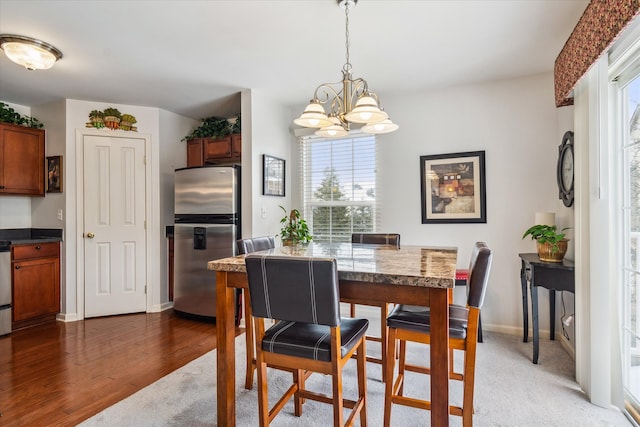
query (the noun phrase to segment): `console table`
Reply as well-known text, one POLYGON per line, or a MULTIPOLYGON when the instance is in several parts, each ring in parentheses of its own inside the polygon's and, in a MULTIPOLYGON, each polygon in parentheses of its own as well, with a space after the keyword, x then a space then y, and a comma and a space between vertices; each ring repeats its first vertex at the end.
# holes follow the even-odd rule
POLYGON ((565 259, 560 263, 541 261, 536 253, 521 253, 521 279, 523 314, 523 342, 528 342, 528 316, 527 283, 529 283, 531 298, 533 330, 533 363, 538 364, 539 348, 538 296, 538 287, 543 287, 549 290, 550 318, 550 339, 555 340, 555 291, 566 291, 575 293, 574 262, 565 259))

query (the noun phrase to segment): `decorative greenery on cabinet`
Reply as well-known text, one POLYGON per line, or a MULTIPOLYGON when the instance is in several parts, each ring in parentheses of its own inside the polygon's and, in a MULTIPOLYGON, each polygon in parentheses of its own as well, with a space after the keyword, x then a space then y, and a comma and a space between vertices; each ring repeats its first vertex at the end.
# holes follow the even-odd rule
POLYGON ((186 141, 198 138, 205 138, 209 137, 215 139, 222 138, 231 134, 240 133, 241 129, 241 121, 239 114, 234 123, 225 118, 215 117, 201 118, 202 124, 191 132, 191 133, 183 138, 182 141, 186 141))
POLYGON ((35 117, 25 116, 20 114, 6 104, 0 101, 0 122, 1 122, 19 125, 32 128, 43 128, 44 125, 37 119, 35 117))

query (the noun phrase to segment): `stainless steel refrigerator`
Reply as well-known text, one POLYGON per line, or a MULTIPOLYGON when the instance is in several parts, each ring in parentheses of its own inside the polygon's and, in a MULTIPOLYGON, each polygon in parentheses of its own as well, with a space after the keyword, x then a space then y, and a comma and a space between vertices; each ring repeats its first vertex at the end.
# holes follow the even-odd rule
POLYGON ((184 168, 175 170, 174 266, 174 310, 179 313, 206 319, 214 319, 216 314, 216 297, 215 272, 207 269, 207 261, 233 256, 236 252, 236 240, 240 235, 240 166, 210 166, 207 167, 184 168))

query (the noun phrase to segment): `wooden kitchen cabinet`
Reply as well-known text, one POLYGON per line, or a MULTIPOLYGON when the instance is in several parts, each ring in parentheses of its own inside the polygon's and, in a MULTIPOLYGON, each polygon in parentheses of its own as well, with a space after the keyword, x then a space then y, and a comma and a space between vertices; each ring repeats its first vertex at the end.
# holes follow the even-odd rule
POLYGON ((198 138, 187 141, 187 167, 199 166, 203 166, 207 164, 215 164, 222 165, 240 163, 241 159, 241 147, 242 143, 241 134, 233 134, 226 137, 216 139, 210 138, 198 138))
POLYGON ((13 195, 44 196, 45 188, 45 130, 4 123, 0 123, 0 194, 13 195))
POLYGON ((33 244, 15 245, 11 246, 12 288, 12 330, 56 320, 55 316, 60 310, 60 242, 48 242, 33 244))

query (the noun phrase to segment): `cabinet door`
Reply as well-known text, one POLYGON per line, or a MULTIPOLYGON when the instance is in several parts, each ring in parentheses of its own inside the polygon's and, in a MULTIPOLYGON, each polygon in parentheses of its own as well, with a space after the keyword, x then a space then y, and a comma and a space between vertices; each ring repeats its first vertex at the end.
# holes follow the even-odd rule
POLYGON ((35 318, 40 316, 58 313, 60 309, 60 275, 59 258, 42 258, 13 262, 12 267, 13 299, 13 322, 35 318))
POLYGON ((235 158, 239 159, 241 156, 242 143, 241 134, 232 134, 231 137, 232 153, 232 157, 235 158))
POLYGON ((201 138, 191 140, 187 141, 187 167, 204 166, 203 149, 203 139, 201 138))
POLYGON ((208 138, 205 142, 204 152, 205 162, 213 160, 223 159, 227 159, 231 158, 231 137, 227 137, 213 140, 208 138))
POLYGON ((43 130, 8 124, 0 124, 0 179, 0 193, 5 194, 44 196, 45 168, 44 154, 45 150, 45 134, 43 130))

